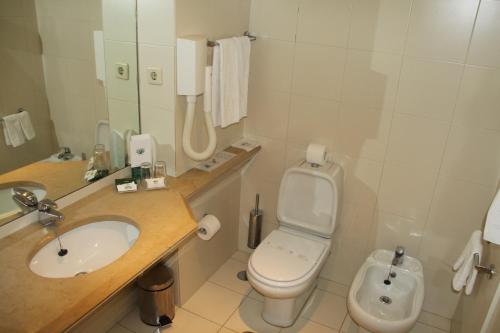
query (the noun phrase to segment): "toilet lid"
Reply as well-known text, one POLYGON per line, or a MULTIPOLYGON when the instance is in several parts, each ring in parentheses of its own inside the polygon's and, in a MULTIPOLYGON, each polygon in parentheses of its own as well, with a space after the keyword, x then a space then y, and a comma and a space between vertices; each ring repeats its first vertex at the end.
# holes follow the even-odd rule
POLYGON ((326 249, 325 244, 298 236, 279 230, 275 230, 265 238, 252 255, 250 262, 256 272, 267 279, 280 282, 285 282, 300 279, 313 269, 323 253, 326 249))

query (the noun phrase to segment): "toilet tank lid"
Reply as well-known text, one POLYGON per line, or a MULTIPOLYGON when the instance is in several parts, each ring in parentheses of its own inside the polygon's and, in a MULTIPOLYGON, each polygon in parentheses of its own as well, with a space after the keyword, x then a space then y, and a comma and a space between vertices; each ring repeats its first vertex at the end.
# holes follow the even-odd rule
POLYGON ((280 224, 285 225, 291 228, 303 231, 323 237, 330 238, 335 228, 335 224, 339 214, 342 193, 343 171, 339 165, 334 163, 328 163, 322 166, 316 167, 304 161, 297 165, 288 169, 283 176, 280 187, 278 203, 277 216, 280 224), (295 186, 290 179, 294 176, 299 176, 302 175, 314 178, 316 183, 312 183, 308 180, 303 186, 310 185, 306 190, 302 191, 298 188, 300 185, 295 186), (311 195, 304 196, 306 193, 311 195))

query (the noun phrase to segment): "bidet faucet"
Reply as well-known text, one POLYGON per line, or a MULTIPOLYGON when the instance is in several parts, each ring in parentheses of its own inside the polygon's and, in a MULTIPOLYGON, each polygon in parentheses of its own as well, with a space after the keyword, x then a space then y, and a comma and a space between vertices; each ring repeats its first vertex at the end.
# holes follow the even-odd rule
POLYGON ((393 266, 397 266, 402 264, 404 259, 405 249, 403 246, 397 246, 395 250, 394 256, 392 260, 392 264, 393 266))

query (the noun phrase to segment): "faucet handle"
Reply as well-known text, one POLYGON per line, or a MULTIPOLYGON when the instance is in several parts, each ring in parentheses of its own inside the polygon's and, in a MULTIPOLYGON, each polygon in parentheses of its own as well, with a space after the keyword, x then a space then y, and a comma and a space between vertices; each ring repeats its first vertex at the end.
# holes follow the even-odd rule
POLYGON ((42 199, 38 204, 38 210, 42 212, 46 212, 50 210, 51 209, 55 209, 58 207, 56 203, 53 201, 49 199, 42 199))
POLYGON ((405 248, 402 246, 398 245, 395 250, 395 254, 398 256, 403 256, 405 253, 405 248))

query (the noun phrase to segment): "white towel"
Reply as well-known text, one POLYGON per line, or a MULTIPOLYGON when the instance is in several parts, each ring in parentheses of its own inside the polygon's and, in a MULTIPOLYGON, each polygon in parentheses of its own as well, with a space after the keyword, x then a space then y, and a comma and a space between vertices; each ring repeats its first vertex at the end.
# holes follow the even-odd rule
POLYGON ((214 49, 212 75, 212 114, 214 126, 220 126, 223 128, 235 123, 239 122, 241 118, 246 117, 247 113, 248 86, 250 59, 250 39, 244 36, 218 40, 219 45, 214 49))
POLYGON ((19 114, 18 113, 6 116, 2 118, 3 129, 6 145, 14 147, 17 147, 25 143, 26 140, 21 125, 19 114))
POLYGON ((465 287, 465 295, 471 295, 477 275, 477 270, 474 266, 474 255, 479 254, 479 262, 481 262, 482 252, 482 244, 481 242, 482 232, 476 229, 472 234, 464 249, 454 265, 453 268, 457 272, 453 278, 452 283, 454 290, 459 291, 465 287))
POLYGON ((36 135, 35 131, 32 124, 28 111, 25 110, 19 113, 18 114, 18 118, 19 117, 22 130, 24 135, 27 140, 32 140, 36 135))

